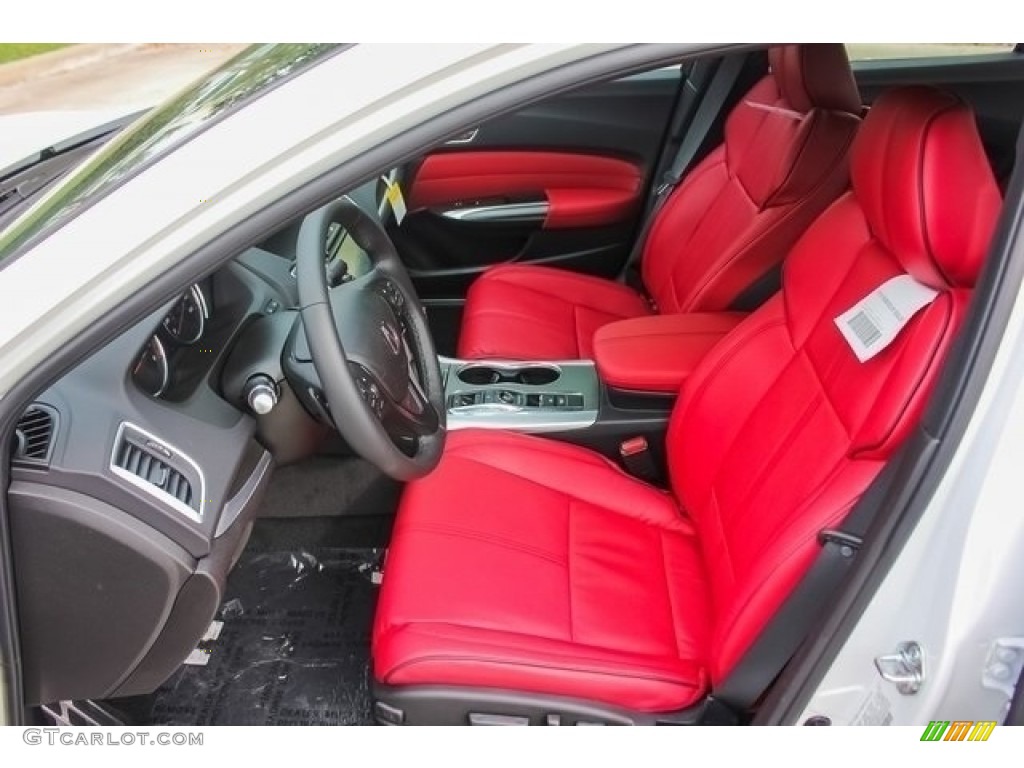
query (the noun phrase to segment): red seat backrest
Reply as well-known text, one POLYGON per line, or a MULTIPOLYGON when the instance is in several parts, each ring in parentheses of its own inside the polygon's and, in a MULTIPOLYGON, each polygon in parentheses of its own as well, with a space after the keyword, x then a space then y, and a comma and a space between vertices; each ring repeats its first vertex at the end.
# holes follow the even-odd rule
POLYGON ((915 87, 889 92, 874 104, 853 146, 851 191, 835 202, 797 242, 784 266, 782 291, 725 338, 688 379, 668 431, 669 462, 674 490, 699 531, 714 602, 712 682, 722 680, 810 566, 817 553, 816 535, 821 529, 837 526, 919 419, 946 354, 961 324, 1001 206, 1000 194, 981 145, 971 109, 955 97, 934 89, 915 87), (860 363, 833 320, 892 277, 904 274, 939 291, 937 297, 910 320, 891 344, 872 359, 860 363))
POLYGON ((769 49, 770 74, 757 83, 731 112, 726 122, 724 142, 688 174, 657 216, 646 242, 642 259, 642 275, 646 289, 663 313, 725 310, 746 289, 780 262, 803 231, 848 185, 848 151, 859 124, 861 102, 843 45, 837 44, 777 46, 769 49))

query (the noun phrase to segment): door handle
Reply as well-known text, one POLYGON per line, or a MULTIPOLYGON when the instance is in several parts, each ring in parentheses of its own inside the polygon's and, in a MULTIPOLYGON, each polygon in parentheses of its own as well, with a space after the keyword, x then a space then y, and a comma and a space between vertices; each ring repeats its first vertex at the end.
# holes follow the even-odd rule
POLYGON ((547 217, 549 209, 548 201, 531 201, 514 203, 456 207, 440 211, 440 215, 446 218, 459 221, 479 223, 512 224, 543 224, 547 217))
POLYGON ((479 132, 479 128, 473 128, 462 133, 445 142, 446 145, 461 145, 468 144, 474 141, 479 132))

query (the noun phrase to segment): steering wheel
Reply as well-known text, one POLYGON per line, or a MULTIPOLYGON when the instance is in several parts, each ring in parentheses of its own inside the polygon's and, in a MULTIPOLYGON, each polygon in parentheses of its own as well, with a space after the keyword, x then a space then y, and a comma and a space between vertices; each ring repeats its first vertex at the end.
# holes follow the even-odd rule
POLYGON ((439 363, 422 305, 394 246, 381 224, 346 196, 308 214, 301 226, 297 242, 296 273, 305 337, 334 425, 355 451, 391 477, 405 482, 432 472, 441 458, 446 434, 443 386, 439 363), (330 288, 324 265, 324 249, 331 223, 340 224, 369 257, 373 266, 366 275, 330 288))

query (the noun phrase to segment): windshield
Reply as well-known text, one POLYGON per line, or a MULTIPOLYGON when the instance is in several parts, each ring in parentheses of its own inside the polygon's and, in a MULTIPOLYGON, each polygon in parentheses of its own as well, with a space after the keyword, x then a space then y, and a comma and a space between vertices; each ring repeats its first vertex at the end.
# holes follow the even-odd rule
POLYGON ((0 235, 0 269, 14 256, 45 237, 90 204, 101 198, 163 154, 194 136, 212 123, 271 87, 340 49, 338 44, 264 44, 250 47, 204 78, 147 114, 69 176, 45 198, 0 235))

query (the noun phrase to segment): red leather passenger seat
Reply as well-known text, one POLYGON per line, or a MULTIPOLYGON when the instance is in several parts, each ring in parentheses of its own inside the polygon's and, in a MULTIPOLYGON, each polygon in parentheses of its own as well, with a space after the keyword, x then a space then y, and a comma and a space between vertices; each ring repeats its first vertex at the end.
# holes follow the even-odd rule
POLYGON ((390 692, 415 690, 516 691, 535 697, 567 697, 639 712, 669 712, 693 705, 724 680, 814 561, 819 530, 837 526, 918 422, 951 344, 960 329, 1002 203, 968 106, 944 92, 917 87, 887 93, 874 105, 852 149, 852 190, 833 204, 796 244, 785 264, 782 292, 742 322, 702 360, 686 383, 671 418, 666 444, 672 491, 661 491, 629 476, 595 452, 537 437, 486 431, 454 432, 438 470, 406 488, 386 565, 373 636, 373 671, 383 702, 390 692), (876 356, 861 363, 834 320, 893 277, 907 275, 938 292, 876 356))
MULTIPOLYGON (((691 171, 662 208, 650 229, 641 260, 643 284, 661 313, 726 310, 743 291, 776 266, 805 229, 848 185, 848 150, 859 124, 860 98, 842 44, 780 46, 769 49, 771 73, 753 86, 726 119, 724 142, 691 171)), ((618 282, 547 267, 509 264, 489 269, 469 288, 458 349, 461 358, 572 359, 591 357, 593 332, 607 323, 653 312, 643 295, 618 282)))

